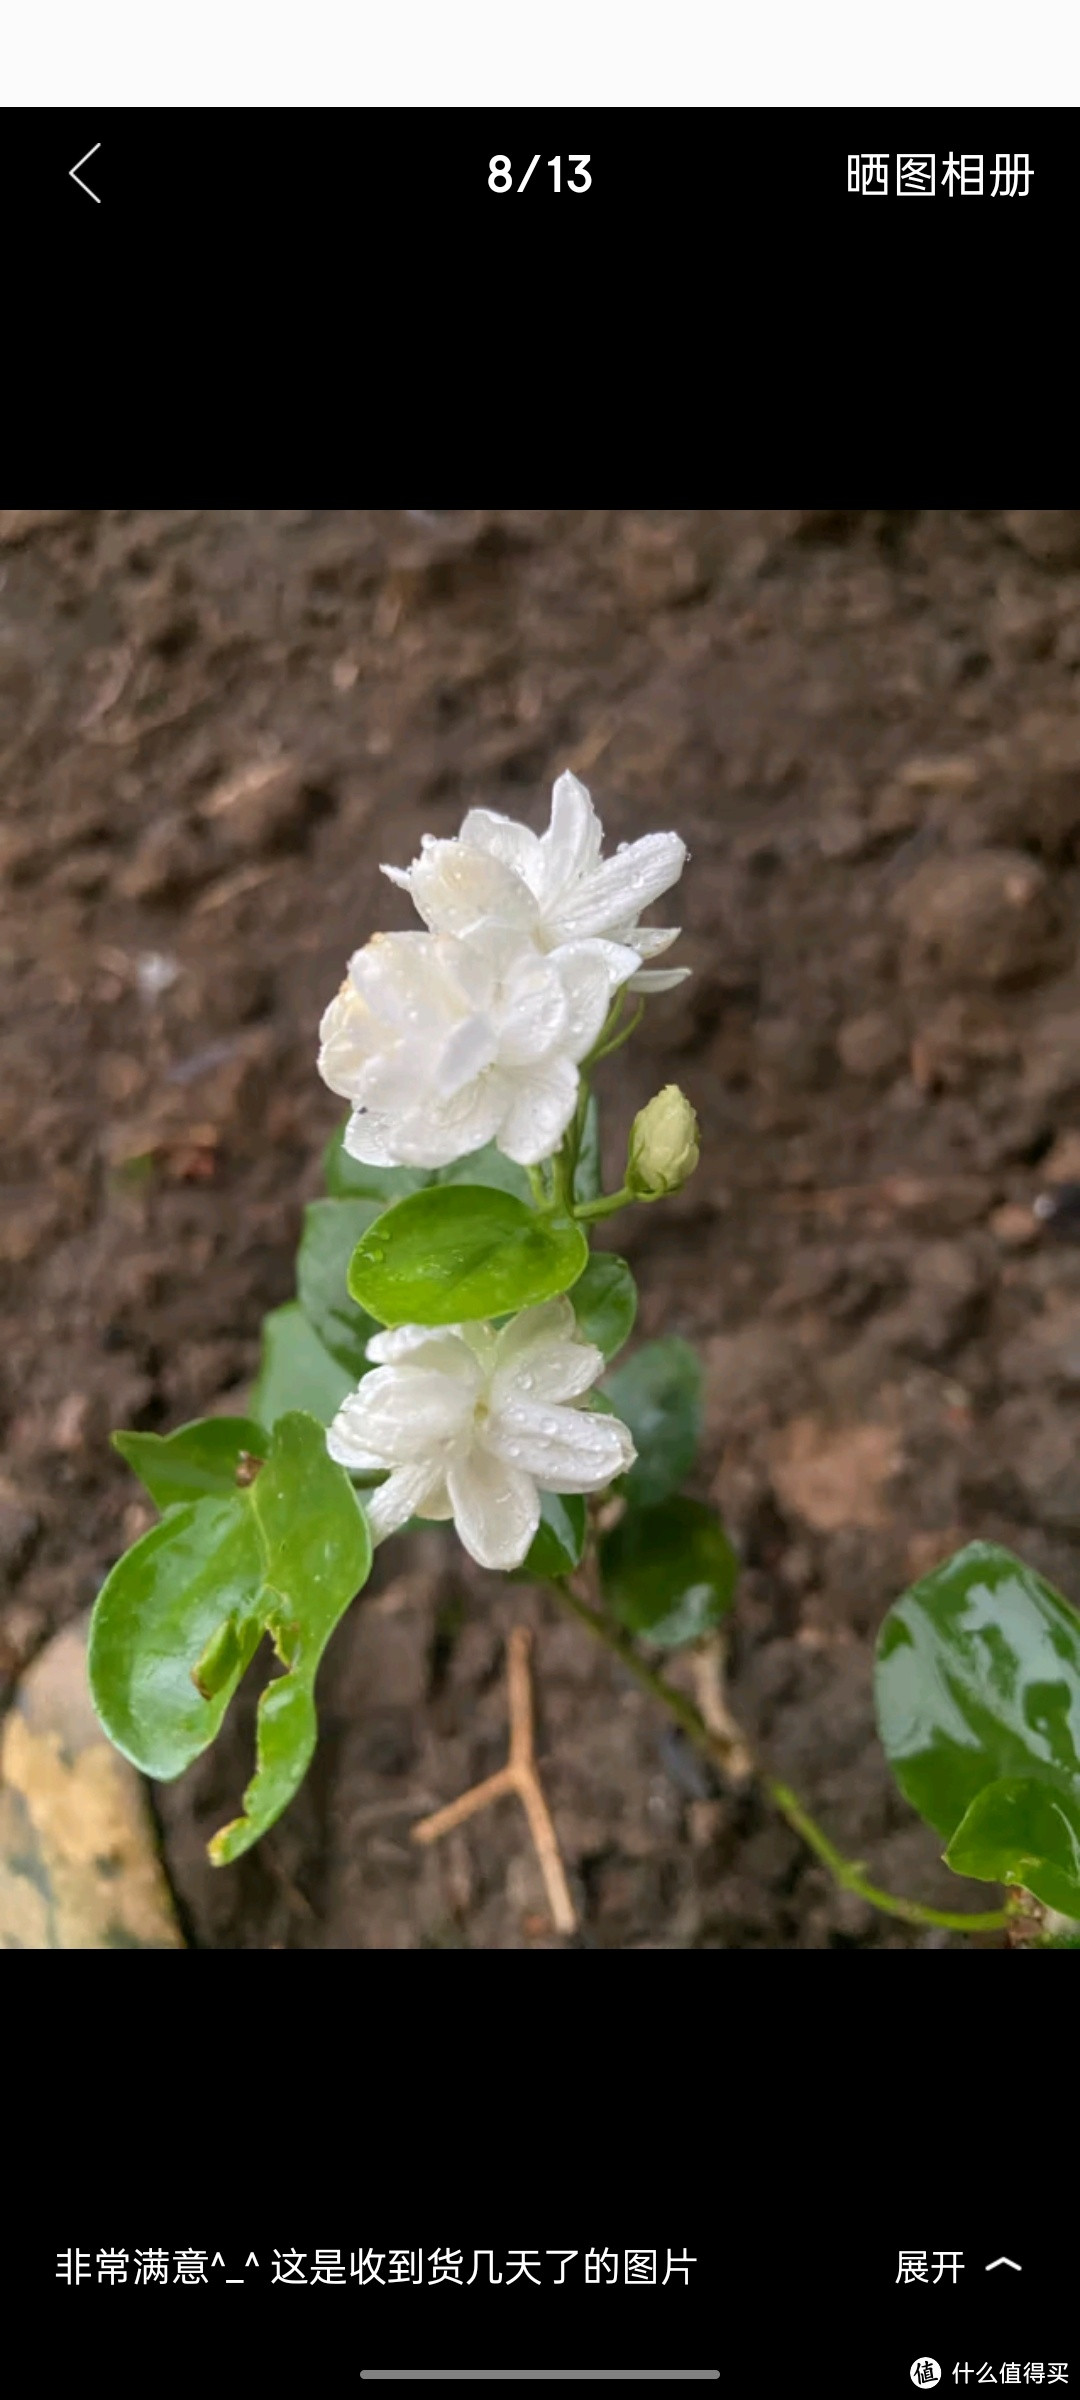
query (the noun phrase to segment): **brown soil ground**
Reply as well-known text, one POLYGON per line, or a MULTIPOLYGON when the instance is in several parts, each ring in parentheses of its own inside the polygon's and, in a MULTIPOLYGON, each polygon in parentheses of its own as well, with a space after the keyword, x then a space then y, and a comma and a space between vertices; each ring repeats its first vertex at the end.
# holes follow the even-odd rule
MULTIPOLYGON (((2 1408, 0 1696, 53 1630, 86 1609, 109 1565, 148 1518, 106 1436, 113 1426, 160 1428, 243 1401, 264 1311, 291 1295, 300 1215, 340 1108, 315 1075, 316 1022, 352 947, 411 912, 378 871, 482 801, 541 824, 554 773, 570 764, 590 783, 612 841, 671 824, 693 851, 679 898, 690 983, 651 1004, 643 1030, 607 1076, 611 1168, 632 1110, 676 1076, 701 1114, 702 1167, 677 1201, 617 1220, 642 1290, 642 1327, 697 1339, 709 1366, 709 1433, 696 1488, 716 1497, 746 1561, 729 1677, 733 1705, 835 1838, 885 1885, 939 1903, 987 1905, 984 1889, 957 1885, 893 1788, 873 1732, 869 1671, 875 1627, 910 1577, 976 1534, 1004 1541, 1080 1595, 1080 1252, 1042 1232, 1030 1205, 1049 1180, 1080 1176, 1080 976, 1076 955, 1080 798, 1080 553, 1076 511, 0 512, 2 1408)), ((522 1820, 513 1802, 421 1853, 408 1821, 502 1763, 504 1631, 534 1625, 544 1775, 590 1944, 604 1948, 936 1946, 842 1894, 757 1800, 727 1795, 671 1737, 654 1707, 539 1594, 476 1573, 440 1534, 383 1549, 370 1591, 337 1631, 321 1677, 321 1746, 303 1792, 275 1832, 237 1869, 211 1871, 202 1847, 247 1780, 256 1686, 216 1749, 155 1801, 190 1940, 207 1947, 542 1947, 553 1942, 522 1820)))

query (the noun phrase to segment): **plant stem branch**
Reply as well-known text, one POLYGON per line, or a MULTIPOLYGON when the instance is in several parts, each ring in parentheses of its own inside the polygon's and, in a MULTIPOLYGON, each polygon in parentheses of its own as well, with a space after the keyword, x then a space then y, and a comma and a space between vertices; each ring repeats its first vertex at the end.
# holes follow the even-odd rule
POLYGON ((698 1749, 736 1782, 753 1774, 776 1809, 828 1869, 839 1886, 853 1891, 880 1910, 914 1924, 941 1927, 968 1932, 997 1930, 1010 1927, 1015 1911, 1012 1907, 977 1913, 943 1911, 883 1892, 865 1877, 860 1863, 846 1860, 787 1786, 767 1775, 753 1758, 745 1739, 724 1706, 725 1731, 718 1720, 712 1729, 694 1703, 639 1657, 631 1636, 582 1599, 566 1582, 553 1581, 550 1586, 564 1607, 610 1650, 642 1687, 667 1710, 698 1749))
POLYGON ((624 1026, 608 1041, 591 1053, 589 1063, 593 1065, 617 1051, 630 1037, 644 1016, 645 1004, 642 1000, 624 1026))
POLYGON ((578 1221, 595 1220, 612 1214, 623 1207, 631 1204, 640 1196, 633 1193, 624 1185, 616 1194, 600 1196, 595 1200, 577 1205, 572 1212, 578 1221))
POLYGON ((513 1791, 522 1800, 540 1867, 555 1930, 566 1935, 575 1932, 577 1920, 553 1824, 539 1778, 535 1760, 530 1662, 531 1636, 527 1628, 514 1628, 508 1644, 508 1685, 510 1728, 510 1751, 507 1765, 446 1806, 420 1820, 410 1829, 413 1841, 430 1844, 496 1800, 513 1791))

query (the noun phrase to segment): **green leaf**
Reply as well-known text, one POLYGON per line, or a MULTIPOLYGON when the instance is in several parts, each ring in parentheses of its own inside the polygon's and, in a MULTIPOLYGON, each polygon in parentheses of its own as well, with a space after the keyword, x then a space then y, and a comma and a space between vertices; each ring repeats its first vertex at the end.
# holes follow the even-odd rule
POLYGON ((990 1783, 1035 1777, 1071 1800, 1080 1789, 1080 1617, 1050 1584, 1008 1551, 989 1543, 971 1543, 914 1585, 890 1608, 878 1638, 875 1679, 878 1732, 902 1792, 923 1817, 948 1839, 954 1835, 978 1795, 990 1783))
POLYGON ((384 1207, 399 1198, 426 1187, 433 1179, 431 1170, 405 1167, 382 1168, 364 1164, 352 1158, 343 1146, 347 1118, 333 1134, 324 1154, 324 1177, 329 1196, 340 1199, 369 1199, 384 1207))
POLYGON ((632 1274, 625 1260, 608 1253, 592 1254, 573 1290, 573 1304, 583 1337, 602 1350, 607 1360, 614 1356, 629 1336, 636 1318, 637 1292, 632 1274))
POLYGON ((630 1427, 639 1456, 627 1475, 616 1486, 638 1507, 653 1506, 677 1488, 692 1465, 701 1435, 703 1375, 700 1360, 690 1345, 677 1336, 644 1344, 627 1363, 606 1378, 605 1388, 619 1417, 630 1427))
POLYGON ((342 1367, 325 1348, 298 1302, 290 1302, 269 1313, 263 1320, 261 1364, 251 1398, 252 1413, 269 1428, 289 1410, 302 1409, 314 1416, 324 1427, 329 1425, 347 1394, 355 1388, 356 1377, 342 1367))
POLYGON ((698 1639, 719 1624, 731 1606, 738 1573, 739 1560, 714 1511, 689 1498, 675 1498, 653 1507, 631 1509, 600 1544, 600 1563, 604 1589, 615 1614, 625 1626, 659 1647, 674 1647, 698 1639))
POLYGON ((513 1572, 518 1580, 544 1581, 568 1575, 580 1561, 584 1547, 586 1528, 586 1504, 583 1496, 542 1493, 541 1498, 541 1522, 522 1566, 513 1572))
POLYGON ((1080 1912, 1080 1786, 1073 1793, 1042 1778, 1012 1776, 985 1785, 966 1812, 945 1851, 945 1860, 956 1872, 973 1878, 1022 1887, 1064 1916, 1075 1918, 1080 1912))
POLYGON ((88 1655, 90 1691, 103 1726, 116 1747, 149 1777, 168 1781, 181 1773, 214 1739, 232 1695, 256 1648, 262 1631, 263 1550, 246 1491, 228 1497, 178 1503, 117 1562, 100 1591, 91 1618, 88 1655), (192 1678, 229 1619, 236 1629, 232 1663, 209 1700, 201 1696, 192 1678))
MULTIPOLYGON (((368 1199, 314 1201, 305 1208, 303 1231, 297 1259, 297 1287, 299 1302, 325 1349, 350 1373, 354 1387, 367 1370, 366 1344, 378 1327, 350 1296, 347 1279, 350 1259, 362 1236, 382 1212, 382 1203, 368 1199)), ((303 1405, 295 1397, 292 1406, 303 1405)))
POLYGON ((324 1427, 313 1415, 290 1411, 274 1425, 265 1462, 248 1485, 225 1496, 178 1502, 117 1562, 97 1598, 89 1632, 89 1679, 95 1707, 109 1738, 143 1772, 161 1781, 174 1778, 211 1743, 264 1630, 268 1629, 285 1670, 259 1701, 258 1768, 245 1796, 245 1814, 216 1835, 210 1853, 215 1864, 240 1856, 281 1813, 305 1773, 317 1735, 312 1686, 329 1634, 370 1572, 372 1550, 369 1525, 345 1471, 328 1458, 324 1427))
POLYGON ((349 1270, 349 1289, 358 1303, 385 1324, 412 1323, 438 1325, 508 1314, 566 1291, 580 1276, 589 1256, 586 1238, 577 1224, 539 1216, 515 1196, 492 1188, 446 1185, 404 1199, 382 1214, 357 1246, 349 1270))
POLYGON ((573 1196, 575 1203, 580 1205, 598 1198, 602 1190, 602 1164, 600 1152, 598 1103, 595 1094, 591 1094, 588 1100, 574 1177, 573 1196))
POLYGON ((464 1185, 503 1191, 518 1197, 528 1206, 533 1206, 532 1191, 526 1170, 501 1152, 493 1142, 437 1171, 431 1179, 435 1184, 457 1186, 464 1185))
POLYGON ((269 1447, 269 1435, 254 1419, 220 1416, 193 1421, 162 1437, 149 1433, 118 1431, 111 1435, 112 1444, 139 1478, 161 1511, 181 1500, 213 1495, 231 1495, 238 1489, 236 1469, 245 1455, 264 1460, 269 1447))
POLYGON ((270 1631, 286 1672, 268 1685, 258 1704, 256 1772, 244 1795, 243 1815, 220 1829, 208 1847, 212 1864, 228 1864, 253 1845, 289 1804, 306 1772, 318 1737, 313 1682, 331 1632, 370 1572, 372 1549, 367 1520, 345 1472, 328 1457, 322 1427, 311 1417, 297 1412, 284 1416, 275 1427, 272 1455, 251 1489, 250 1500, 265 1550, 270 1631))

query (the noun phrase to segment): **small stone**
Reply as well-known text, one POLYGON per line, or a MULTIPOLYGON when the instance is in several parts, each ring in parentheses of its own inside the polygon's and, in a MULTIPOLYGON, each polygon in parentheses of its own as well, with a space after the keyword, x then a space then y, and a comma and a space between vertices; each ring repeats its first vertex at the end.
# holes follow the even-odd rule
POLYGON ((183 1947, 140 1776, 106 1739, 93 1708, 87 1686, 86 1620, 57 1634, 24 1675, 5 1723, 0 1751, 0 1949, 158 1949, 183 1947))

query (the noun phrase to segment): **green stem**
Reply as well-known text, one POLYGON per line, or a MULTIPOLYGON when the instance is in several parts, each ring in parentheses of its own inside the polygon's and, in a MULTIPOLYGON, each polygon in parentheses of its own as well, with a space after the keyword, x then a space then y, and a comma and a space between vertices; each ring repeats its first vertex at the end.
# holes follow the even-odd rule
POLYGON ((593 1065, 617 1051, 630 1037, 642 1020, 646 1003, 642 1000, 627 1023, 619 1030, 611 1040, 604 1042, 590 1054, 589 1064, 593 1065))
POLYGON ((595 1047, 580 1063, 580 1070, 584 1074, 605 1051, 606 1046, 618 1023, 623 1009, 625 998, 625 987, 621 987, 616 994, 604 1023, 600 1030, 595 1047))
POLYGON ((542 1169, 537 1164, 526 1168, 536 1207, 540 1211, 547 1211, 549 1204, 542 1169))
POLYGON ((884 1892, 867 1880, 859 1863, 846 1860, 819 1827, 788 1787, 765 1776, 762 1786, 775 1806, 831 1873, 841 1887, 853 1891, 880 1910, 911 1923, 966 1931, 995 1930, 1008 1926, 1013 1912, 1007 1909, 974 1913, 943 1911, 884 1892))
POLYGON ((660 1702, 679 1723, 691 1741, 726 1768, 731 1762, 732 1751, 721 1736, 712 1733, 692 1701, 670 1684, 640 1657, 629 1634, 609 1622, 571 1590, 568 1584, 553 1580, 550 1586, 563 1604, 583 1625, 617 1657, 643 1689, 660 1702))
POLYGON ((576 1205, 572 1213, 578 1221, 599 1219, 607 1216, 628 1205, 634 1204, 641 1196, 632 1192, 625 1184, 617 1193, 600 1197, 592 1201, 576 1205))
MULTIPOLYGON (((847 1860, 825 1835, 790 1789, 755 1767, 754 1772, 773 1805, 831 1873, 839 1887, 853 1891, 881 1911, 911 1923, 967 1932, 999 1930, 1008 1927, 1015 1912, 1012 1907, 977 1913, 943 1911, 884 1892, 867 1880, 859 1863, 847 1860)), ((735 1745, 709 1727, 695 1704, 641 1659, 630 1636, 582 1600, 565 1582, 553 1580, 550 1586, 563 1606, 618 1658, 635 1680, 674 1717, 696 1748, 726 1771, 731 1765, 735 1745)))

